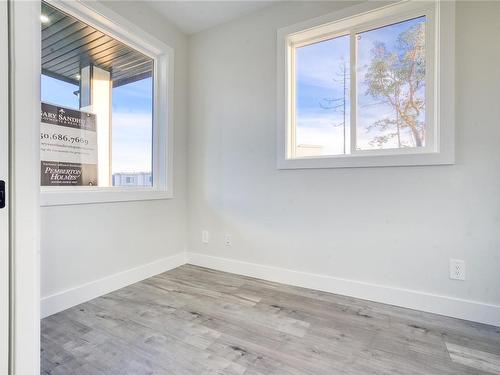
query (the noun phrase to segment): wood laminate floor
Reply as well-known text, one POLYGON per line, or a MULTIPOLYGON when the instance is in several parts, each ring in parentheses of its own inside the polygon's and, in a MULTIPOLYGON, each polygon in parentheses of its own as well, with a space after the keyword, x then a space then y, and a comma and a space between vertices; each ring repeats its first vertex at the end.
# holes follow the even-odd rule
POLYGON ((112 375, 116 374, 223 375, 359 375, 376 374, 449 375, 472 374, 483 375, 500 374, 500 328, 365 301, 322 292, 278 284, 189 265, 185 265, 56 314, 42 320, 42 374, 112 375))

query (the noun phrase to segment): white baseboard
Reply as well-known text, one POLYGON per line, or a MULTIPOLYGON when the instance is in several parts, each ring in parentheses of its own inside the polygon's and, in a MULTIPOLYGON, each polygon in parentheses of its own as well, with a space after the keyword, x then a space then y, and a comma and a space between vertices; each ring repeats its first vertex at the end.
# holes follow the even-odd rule
POLYGON ((183 252, 143 265, 111 275, 88 283, 41 298, 41 317, 43 318, 92 299, 137 282, 180 266, 186 263, 186 253, 183 252))
POLYGON ((417 310, 493 325, 500 326, 500 306, 491 304, 400 288, 298 271, 190 252, 183 252, 159 260, 100 279, 42 298, 41 303, 41 314, 42 318, 53 314, 147 278, 175 268, 187 263, 223 271, 301 287, 313 289, 417 310))
POLYGON ((258 278, 266 280, 343 295, 397 306, 423 311, 476 322, 500 326, 500 306, 491 304, 422 292, 383 285, 378 285, 369 283, 323 275, 309 273, 224 258, 189 252, 186 260, 191 264, 227 272, 258 278))

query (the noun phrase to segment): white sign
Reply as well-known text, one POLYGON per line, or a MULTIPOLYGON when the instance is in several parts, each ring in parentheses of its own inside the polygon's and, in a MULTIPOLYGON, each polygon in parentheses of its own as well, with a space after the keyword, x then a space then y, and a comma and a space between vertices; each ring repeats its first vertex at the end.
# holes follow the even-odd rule
POLYGON ((93 114, 48 104, 42 103, 41 113, 40 136, 41 186, 66 186, 97 185, 97 147, 96 116, 93 114))

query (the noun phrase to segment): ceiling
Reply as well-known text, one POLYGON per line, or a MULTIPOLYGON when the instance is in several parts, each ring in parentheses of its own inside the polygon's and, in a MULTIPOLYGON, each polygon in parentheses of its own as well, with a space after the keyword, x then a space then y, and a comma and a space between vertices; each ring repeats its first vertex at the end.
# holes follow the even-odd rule
POLYGON ((276 2, 276 0, 266 1, 173 1, 165 0, 161 1, 149 0, 148 5, 155 10, 162 16, 175 25, 182 31, 188 34, 193 34, 238 18, 264 8, 276 2))
MULTIPOLYGON (((90 64, 98 66, 111 72, 114 87, 138 80, 151 75, 152 69, 152 60, 127 46, 42 1, 42 14, 48 21, 42 24, 42 72, 46 75, 78 85, 81 68, 90 64)), ((269 6, 279 0, 253 1, 194 1, 146 0, 148 5, 187 34, 192 34, 229 21, 269 6)))
POLYGON ((42 16, 46 17, 46 22, 42 24, 42 49, 41 53, 42 73, 49 76, 77 85, 81 68, 90 65, 94 65, 111 72, 114 88, 150 76, 153 68, 153 63, 152 59, 130 48, 121 42, 106 35, 92 27, 62 12, 42 1, 42 16))

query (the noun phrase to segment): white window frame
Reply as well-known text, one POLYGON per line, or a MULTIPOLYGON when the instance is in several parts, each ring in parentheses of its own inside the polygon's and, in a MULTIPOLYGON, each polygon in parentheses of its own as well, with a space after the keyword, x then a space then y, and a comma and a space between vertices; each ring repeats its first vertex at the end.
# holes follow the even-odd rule
POLYGON ((152 157, 153 187, 88 187, 84 186, 62 187, 41 187, 41 205, 46 206, 131 201, 165 199, 173 198, 173 172, 174 88, 174 49, 152 36, 129 21, 97 2, 52 0, 45 0, 51 5, 150 57, 154 60, 153 101, 153 148, 152 157))
POLYGON ((369 2, 280 29, 277 36, 277 123, 277 169, 334 168, 454 164, 455 140, 454 129, 454 82, 455 6, 454 2, 436 1, 403 1, 384 6, 376 2, 369 2), (356 150, 356 68, 356 33, 368 31, 378 27, 425 15, 426 21, 426 125, 430 131, 426 131, 425 146, 420 148, 369 150, 356 150), (351 106, 350 117, 351 145, 352 153, 328 156, 295 157, 295 139, 294 48, 343 35, 350 35, 350 70, 351 74, 350 93, 351 106))

